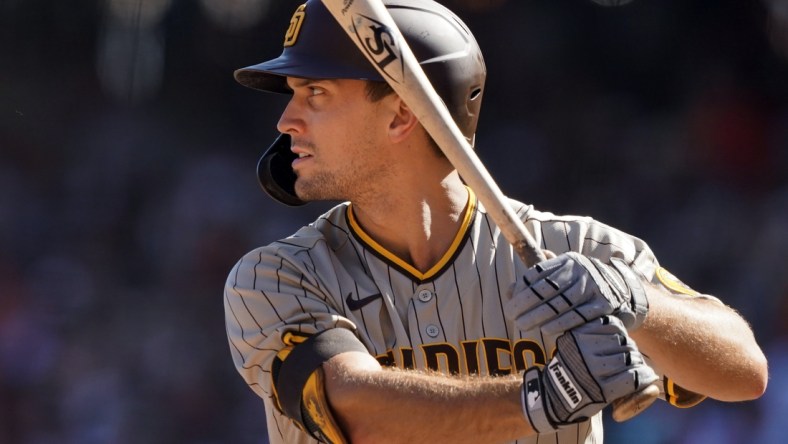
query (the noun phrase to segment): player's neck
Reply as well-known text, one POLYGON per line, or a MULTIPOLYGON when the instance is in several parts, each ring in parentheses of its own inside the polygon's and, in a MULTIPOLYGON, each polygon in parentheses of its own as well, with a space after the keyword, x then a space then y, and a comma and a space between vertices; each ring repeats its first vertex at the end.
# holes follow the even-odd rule
POLYGON ((438 183, 429 184, 409 183, 395 188, 384 198, 373 203, 353 202, 353 210, 357 220, 366 233, 382 246, 420 271, 427 271, 439 261, 446 253, 460 228, 466 210, 468 199, 468 192, 455 171, 438 183))

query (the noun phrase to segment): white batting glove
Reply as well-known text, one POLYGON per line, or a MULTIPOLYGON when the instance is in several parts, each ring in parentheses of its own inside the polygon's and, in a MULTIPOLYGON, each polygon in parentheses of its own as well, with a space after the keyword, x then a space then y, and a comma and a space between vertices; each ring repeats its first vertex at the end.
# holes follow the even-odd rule
POLYGON ((634 393, 657 380, 659 376, 648 366, 618 317, 603 316, 567 332, 558 338, 556 352, 553 359, 542 369, 535 367, 528 369, 523 376, 522 406, 525 415, 534 429, 539 433, 550 433, 564 426, 586 420, 600 411, 612 401, 634 393))
POLYGON ((577 326, 604 315, 613 315, 619 318, 629 331, 633 331, 641 325, 648 311, 648 302, 643 284, 633 270, 620 259, 612 258, 610 264, 606 264, 595 258, 570 251, 542 262, 527 270, 522 278, 515 285, 512 298, 506 303, 505 310, 507 317, 514 321, 516 327, 523 332, 538 327, 546 335, 555 337, 577 326))

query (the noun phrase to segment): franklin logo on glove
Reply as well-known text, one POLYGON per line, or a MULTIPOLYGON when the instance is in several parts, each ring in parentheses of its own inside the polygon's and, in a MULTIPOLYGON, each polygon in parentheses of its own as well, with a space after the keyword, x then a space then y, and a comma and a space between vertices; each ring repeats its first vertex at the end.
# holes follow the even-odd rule
POLYGON ((604 316, 576 328, 560 336, 556 341, 557 349, 552 361, 543 369, 534 366, 524 372, 522 400, 524 413, 538 433, 548 433, 585 420, 595 415, 614 399, 618 399, 649 385, 658 379, 652 368, 648 366, 621 321, 615 316, 604 316))
POLYGON ((547 367, 550 371, 550 375, 553 380, 555 385, 559 390, 565 400, 571 409, 576 408, 582 400, 581 396, 578 392, 573 383, 565 376, 563 368, 558 361, 554 361, 547 367))

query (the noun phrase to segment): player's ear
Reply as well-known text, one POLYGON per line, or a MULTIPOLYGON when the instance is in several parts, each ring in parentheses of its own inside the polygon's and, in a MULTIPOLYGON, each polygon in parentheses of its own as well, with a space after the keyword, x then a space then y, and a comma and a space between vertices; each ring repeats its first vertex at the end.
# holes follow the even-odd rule
POLYGON ((388 130, 391 141, 397 143, 407 139, 419 123, 417 118, 411 109, 395 94, 390 97, 394 100, 393 107, 394 112, 391 118, 388 130))

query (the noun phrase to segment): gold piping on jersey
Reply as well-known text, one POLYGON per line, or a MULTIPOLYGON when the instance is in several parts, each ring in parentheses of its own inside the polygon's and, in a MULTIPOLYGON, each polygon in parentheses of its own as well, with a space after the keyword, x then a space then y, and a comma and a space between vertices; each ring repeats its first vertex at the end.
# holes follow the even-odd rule
POLYGON ((471 189, 466 187, 468 191, 468 201, 462 223, 449 248, 437 263, 427 271, 423 273, 379 244, 363 230, 357 221, 353 213, 352 204, 348 205, 346 213, 348 224, 356 238, 370 249, 375 254, 405 273, 410 275, 419 282, 425 282, 439 275, 451 262, 468 236, 470 227, 477 209, 477 200, 475 194, 471 189))
POLYGON ((282 339, 283 342, 286 346, 293 347, 302 343, 308 340, 311 336, 311 335, 298 332, 288 331, 283 334, 282 339))
POLYGON ((672 405, 679 408, 688 408, 693 407, 706 399, 706 396, 685 389, 680 386, 675 384, 672 379, 665 377, 664 388, 667 401, 672 405))
POLYGON ((271 376, 273 381, 271 387, 276 408, 281 412, 283 412, 276 387, 279 376, 279 371, 281 368, 282 364, 292 351, 295 346, 304 342, 309 338, 309 335, 297 332, 285 332, 282 337, 282 341, 285 345, 285 347, 279 350, 274 359, 271 369, 271 376))
POLYGON ((682 294, 693 296, 700 296, 700 293, 694 290, 680 280, 678 278, 663 267, 657 267, 655 274, 658 279, 664 286, 673 291, 682 294))
POLYGON ((325 393, 324 377, 322 369, 318 368, 308 379, 302 394, 302 403, 307 417, 306 422, 310 422, 306 426, 312 434, 317 436, 323 442, 330 444, 348 444, 339 425, 334 417, 325 393))

